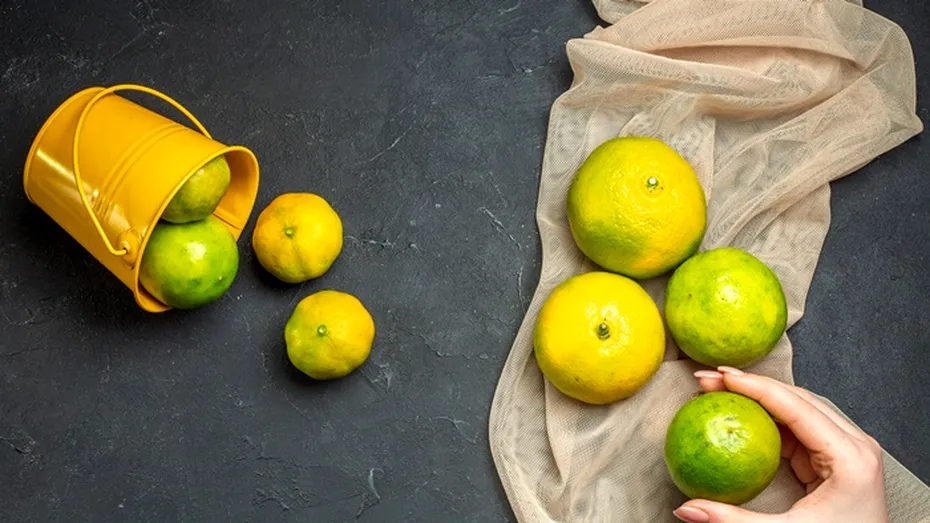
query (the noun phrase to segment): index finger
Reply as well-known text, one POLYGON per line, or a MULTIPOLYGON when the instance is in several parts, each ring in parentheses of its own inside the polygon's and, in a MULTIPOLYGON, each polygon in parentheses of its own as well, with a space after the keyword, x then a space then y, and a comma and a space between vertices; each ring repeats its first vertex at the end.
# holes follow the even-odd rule
POLYGON ((848 441, 849 435, 832 420, 808 401, 782 387, 776 386, 759 376, 748 374, 724 372, 724 381, 728 389, 756 400, 773 416, 779 420, 793 432, 800 443, 812 452, 821 453, 828 452, 839 443, 848 441))

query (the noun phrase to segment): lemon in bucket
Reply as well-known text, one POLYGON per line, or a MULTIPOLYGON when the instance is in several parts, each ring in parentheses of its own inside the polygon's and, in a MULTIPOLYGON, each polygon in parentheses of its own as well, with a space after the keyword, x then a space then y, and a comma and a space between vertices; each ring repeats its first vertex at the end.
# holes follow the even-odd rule
POLYGON ((148 292, 170 307, 181 309, 191 309, 211 303, 221 297, 231 286, 238 270, 239 258, 235 239, 226 226, 215 217, 210 216, 203 220, 182 224, 159 223, 153 231, 142 259, 140 270, 140 282, 148 292))
POLYGON ((171 223, 186 223, 204 219, 212 214, 228 190, 231 179, 230 167, 224 156, 219 156, 206 164, 195 172, 174 196, 160 218, 171 223))
MULTIPOLYGON (((237 240, 250 218, 259 183, 259 168, 256 156, 246 147, 226 144, 214 138, 197 118, 171 97, 148 87, 131 84, 121 84, 109 87, 90 87, 74 94, 59 105, 40 128, 28 152, 23 171, 23 188, 28 199, 56 222, 130 291, 139 307, 148 312, 163 312, 171 307, 148 291, 141 281, 141 266, 143 257, 160 257, 157 252, 147 253, 147 246, 158 245, 149 238, 172 216, 164 216, 164 211, 174 197, 184 200, 184 185, 188 183, 212 159, 221 157, 228 166, 230 180, 224 194, 211 212, 237 240), (155 97, 178 111, 191 125, 185 125, 116 94, 123 91, 135 91, 155 97)), ((150 279, 147 286, 155 289, 154 280, 150 279)), ((221 188, 225 183, 211 183, 221 188)))

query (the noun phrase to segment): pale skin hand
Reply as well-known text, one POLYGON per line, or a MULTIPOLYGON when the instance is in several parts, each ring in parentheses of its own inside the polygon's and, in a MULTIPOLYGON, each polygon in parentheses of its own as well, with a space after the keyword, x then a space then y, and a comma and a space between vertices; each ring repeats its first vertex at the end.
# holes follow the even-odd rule
POLYGON ((744 373, 736 369, 722 367, 715 371, 699 371, 695 374, 703 391, 729 390, 755 399, 778 421, 782 436, 782 457, 789 460, 797 477, 806 487, 808 494, 784 514, 760 514, 730 505, 695 499, 687 502, 675 511, 677 518, 690 523, 834 523, 888 523, 881 447, 874 439, 851 424, 805 390, 762 376, 744 373))

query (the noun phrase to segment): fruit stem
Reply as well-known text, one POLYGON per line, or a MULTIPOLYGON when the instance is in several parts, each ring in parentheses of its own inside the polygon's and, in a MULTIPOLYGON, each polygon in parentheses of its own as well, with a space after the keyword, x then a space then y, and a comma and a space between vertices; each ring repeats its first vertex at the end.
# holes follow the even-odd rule
POLYGON ((607 339, 610 335, 610 331, 608 326, 606 323, 602 323, 598 326, 597 333, 598 338, 602 340, 607 339))
POLYGON ((324 325, 319 325, 317 329, 317 334, 322 337, 326 335, 328 331, 327 327, 324 325))
POLYGON ((289 237, 293 237, 294 231, 294 229, 290 227, 287 227, 284 232, 285 232, 285 235, 289 237))

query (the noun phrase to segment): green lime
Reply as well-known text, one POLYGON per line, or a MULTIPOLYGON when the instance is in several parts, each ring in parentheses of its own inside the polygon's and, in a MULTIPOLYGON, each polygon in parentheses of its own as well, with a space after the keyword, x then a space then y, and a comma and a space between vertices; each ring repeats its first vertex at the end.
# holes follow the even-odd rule
POLYGON ((731 247, 724 247, 699 253, 684 262, 672 275, 667 286, 665 301, 665 314, 670 333, 677 344, 691 359, 709 366, 747 367, 769 354, 785 331, 787 323, 787 305, 781 284, 772 270, 753 255, 743 250, 731 247))
POLYGON ((666 464, 673 481, 682 493, 689 497, 739 505, 748 502, 757 496, 773 481, 780 464, 781 438, 778 428, 768 412, 752 399, 732 392, 710 392, 692 399, 678 410, 667 430, 664 453, 666 464))
POLYGON ((203 219, 212 214, 220 201, 226 193, 230 184, 231 176, 229 166, 223 155, 212 160, 199 169, 182 187, 175 195, 169 203, 162 216, 164 220, 173 223, 186 223, 203 219))
POLYGON ((219 219, 210 216, 203 220, 182 224, 159 223, 152 232, 144 252, 140 268, 140 281, 146 290, 168 306, 181 309, 196 308, 217 300, 230 288, 238 270, 239 260, 237 245, 232 234, 219 219))

